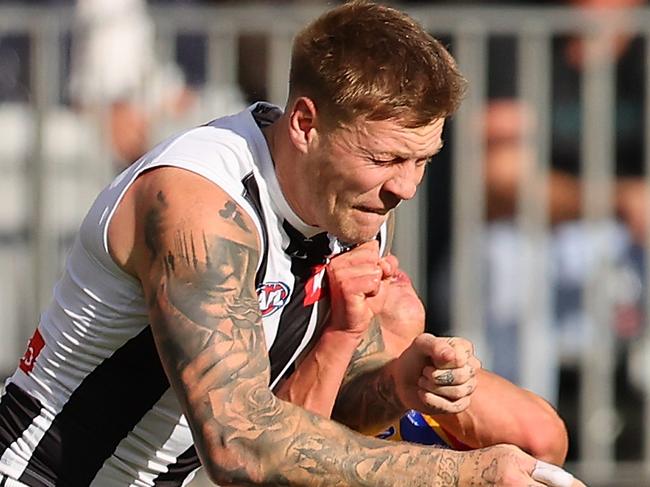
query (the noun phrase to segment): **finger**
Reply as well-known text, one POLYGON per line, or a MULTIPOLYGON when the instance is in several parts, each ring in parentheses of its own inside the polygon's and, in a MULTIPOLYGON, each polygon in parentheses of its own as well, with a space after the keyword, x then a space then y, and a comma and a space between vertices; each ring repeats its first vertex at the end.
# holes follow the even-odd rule
POLYGON ((438 338, 434 344, 431 355, 431 357, 434 367, 441 369, 447 369, 458 368, 458 358, 456 350, 451 346, 449 344, 445 338, 438 338))
POLYGON ((471 400, 469 396, 466 396, 457 400, 450 400, 419 388, 417 393, 420 400, 427 409, 434 411, 434 414, 456 414, 462 412, 469 407, 471 400))
POLYGON ((389 280, 392 284, 396 284, 402 286, 408 286, 411 288, 411 292, 417 296, 417 293, 413 287, 412 282, 408 275, 404 272, 399 269, 393 273, 389 280))
POLYGON ((448 386, 437 386, 424 377, 420 377, 418 380, 418 385, 423 391, 431 393, 449 400, 454 401, 470 396, 476 389, 477 383, 475 379, 473 379, 462 385, 448 386))
POLYGON ((472 379, 476 376, 476 368, 468 364, 462 368, 452 369, 439 369, 429 366, 425 367, 422 372, 422 376, 431 381, 431 383, 441 386, 460 385, 465 383, 472 379))
POLYGON ((363 255, 367 256, 371 256, 379 260, 381 257, 379 253, 379 242, 376 240, 373 240, 362 243, 351 250, 340 254, 340 255, 347 258, 354 258, 363 255))
POLYGON ((345 265, 355 265, 360 262, 372 262, 377 263, 380 259, 378 242, 375 240, 370 242, 366 242, 358 246, 347 252, 342 253, 332 257, 328 265, 333 267, 345 265))
POLYGON ((482 364, 480 360, 475 356, 472 356, 466 365, 468 367, 474 371, 475 375, 479 372, 478 371, 482 369, 482 364))
POLYGON ((436 337, 428 333, 422 333, 414 339, 413 346, 422 354, 430 358, 435 368, 440 369, 445 369, 456 368, 456 352, 448 343, 446 338, 442 338, 436 337))
POLYGON ((378 265, 370 263, 362 263, 357 265, 335 270, 328 277, 336 283, 344 284, 349 279, 360 277, 365 277, 379 280, 381 277, 381 270, 378 265))
POLYGON ((379 263, 381 268, 382 268, 383 274, 382 278, 388 278, 394 276, 398 272, 399 268, 399 261, 394 255, 388 255, 380 259, 379 263))
POLYGON ((331 259, 327 265, 328 269, 334 270, 344 269, 349 267, 367 263, 379 265, 379 254, 371 251, 361 249, 363 250, 354 250, 347 253, 336 256, 331 259))
POLYGON ((545 485, 551 487, 572 487, 576 485, 573 475, 561 468, 552 464, 538 460, 530 476, 535 480, 541 482, 545 485))
POLYGON ((363 296, 363 297, 376 295, 379 291, 381 282, 378 273, 375 277, 366 275, 364 276, 359 276, 346 279, 341 285, 341 293, 344 299, 353 296, 363 296))
POLYGON ((463 338, 457 337, 448 338, 448 342, 451 347, 453 347, 456 352, 457 362, 457 366, 460 367, 464 366, 474 355, 474 349, 473 344, 469 341, 463 338))

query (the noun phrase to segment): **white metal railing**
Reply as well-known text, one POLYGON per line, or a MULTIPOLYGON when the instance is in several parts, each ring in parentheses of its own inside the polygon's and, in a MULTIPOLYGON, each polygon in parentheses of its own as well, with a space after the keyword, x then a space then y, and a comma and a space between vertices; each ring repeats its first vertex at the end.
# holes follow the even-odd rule
MULTIPOLYGON (((422 5, 404 8, 434 33, 451 36, 454 53, 472 88, 454 122, 454 196, 453 297, 452 310, 455 333, 474 338, 480 351, 487 351, 483 286, 485 267, 482 258, 485 207, 482 169, 486 150, 480 121, 486 102, 487 39, 490 35, 505 34, 517 37, 520 98, 535 109, 535 130, 520 142, 530 149, 522 163, 529 169, 521 185, 516 223, 526 243, 517 258, 522 273, 520 325, 521 374, 522 384, 535 388, 544 362, 543 352, 554 345, 540 330, 540 323, 551 322, 549 224, 544 208, 550 153, 550 105, 551 39, 553 35, 580 32, 589 40, 590 49, 597 50, 603 36, 610 35, 613 18, 623 30, 650 38, 650 9, 639 9, 624 17, 609 12, 590 16, 562 8, 447 8, 422 5)), ((74 18, 72 10, 0 6, 0 38, 9 34, 25 34, 31 39, 29 103, 20 106, 27 114, 33 136, 16 159, 0 160, 0 168, 24 186, 19 192, 22 226, 29 229, 28 239, 0 240, 0 260, 11 271, 0 274, 0 284, 13 298, 0 301, 5 322, 2 334, 15 342, 15 359, 38 317, 38 308, 49 298, 52 284, 60 265, 60 237, 70 233, 94 194, 109 178, 110 154, 98 120, 77 114, 60 104, 59 72, 64 68, 61 36, 73 28, 74 18), (58 112, 65 112, 76 148, 61 161, 52 156, 61 137, 52 136, 58 112)), ((613 59, 601 58, 601 62, 588 64, 584 73, 582 149, 585 220, 600 263, 585 292, 585 305, 596 331, 582 348, 579 363, 581 380, 579 421, 580 457, 575 467, 587 480, 609 486, 628 478, 634 486, 650 481, 650 335, 646 325, 643 341, 646 350, 644 366, 645 394, 642 460, 630 464, 614 462, 614 340, 610 321, 612 300, 605 285, 611 270, 608 238, 600 223, 613 217, 610 190, 613 180, 613 59)), ((161 63, 172 60, 177 33, 193 31, 207 37, 206 89, 237 83, 237 65, 251 61, 240 59, 236 47, 239 34, 255 32, 268 36, 268 72, 259 74, 266 77, 270 101, 283 105, 286 95, 291 36, 306 22, 320 13, 325 7, 261 4, 217 7, 164 7, 150 10, 156 26, 156 51, 161 63)), ((426 296, 425 244, 428 234, 423 217, 427 210, 427 187, 423 187, 416 199, 401 207, 395 249, 422 294, 426 296)), ((650 105, 646 97, 646 140, 650 140, 650 105)), ((646 183, 650 189, 650 151, 646 151, 646 183)), ((645 288, 645 314, 650 316, 650 292, 645 288)), ((21 228, 3 227, 0 234, 20 234, 21 228)), ((161 119, 156 137, 164 136, 165 121, 161 119)), ((0 103, 0 120, 10 105, 0 103)), ((650 48, 646 52, 646 69, 650 71, 650 48)), ((650 74, 645 77, 646 92, 650 93, 650 74)), ((650 224, 647 230, 646 249, 650 249, 650 224)), ((650 265, 645 267, 646 282, 650 282, 650 265)))

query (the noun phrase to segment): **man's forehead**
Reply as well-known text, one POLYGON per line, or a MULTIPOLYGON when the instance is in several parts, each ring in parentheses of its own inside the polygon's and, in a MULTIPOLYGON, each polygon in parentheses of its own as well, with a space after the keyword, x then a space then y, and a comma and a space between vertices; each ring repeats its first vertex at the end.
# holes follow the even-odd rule
POLYGON ((393 120, 377 121, 361 121, 353 126, 351 134, 359 146, 377 153, 392 153, 397 155, 409 153, 433 153, 440 149, 441 143, 441 137, 445 119, 440 118, 424 126, 413 128, 407 128, 393 120))

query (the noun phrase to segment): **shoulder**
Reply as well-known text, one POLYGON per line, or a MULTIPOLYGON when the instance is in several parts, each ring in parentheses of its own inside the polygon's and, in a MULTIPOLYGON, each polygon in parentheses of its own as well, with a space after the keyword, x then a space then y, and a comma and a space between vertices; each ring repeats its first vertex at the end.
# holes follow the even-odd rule
POLYGON ((165 166, 150 170, 139 176, 125 196, 111 224, 110 241, 111 253, 118 264, 127 272, 139 278, 148 275, 154 262, 171 251, 178 250, 189 258, 203 251, 208 243, 221 239, 251 250, 254 254, 259 253, 261 242, 260 233, 256 221, 228 192, 212 181, 195 172, 176 167, 165 166))
POLYGON ((153 160, 153 164, 194 165, 206 171, 219 170, 218 174, 230 176, 239 179, 252 169, 254 156, 251 150, 249 135, 246 131, 238 130, 234 127, 207 125, 191 129, 177 136, 158 153, 153 160))
POLYGON ((213 233, 214 232, 227 234, 237 238, 242 244, 252 247, 258 247, 258 232, 251 216, 235 200, 228 192, 213 181, 195 172, 176 167, 161 167, 142 175, 137 194, 137 205, 144 232, 150 231, 154 221, 160 223, 159 231, 167 231, 177 228, 213 233))

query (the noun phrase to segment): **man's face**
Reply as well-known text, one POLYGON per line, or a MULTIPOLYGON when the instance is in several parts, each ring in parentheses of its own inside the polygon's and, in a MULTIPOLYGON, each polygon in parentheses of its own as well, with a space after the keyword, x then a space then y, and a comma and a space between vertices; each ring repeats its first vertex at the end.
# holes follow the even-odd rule
POLYGON ((403 200, 411 199, 423 177, 427 161, 440 150, 442 144, 441 135, 445 119, 439 119, 428 125, 417 128, 405 128, 396 121, 362 121, 321 135, 321 142, 312 155, 314 169, 309 176, 311 214, 315 217, 317 225, 347 242, 356 243, 372 239, 387 218, 387 213, 394 208, 403 200))

